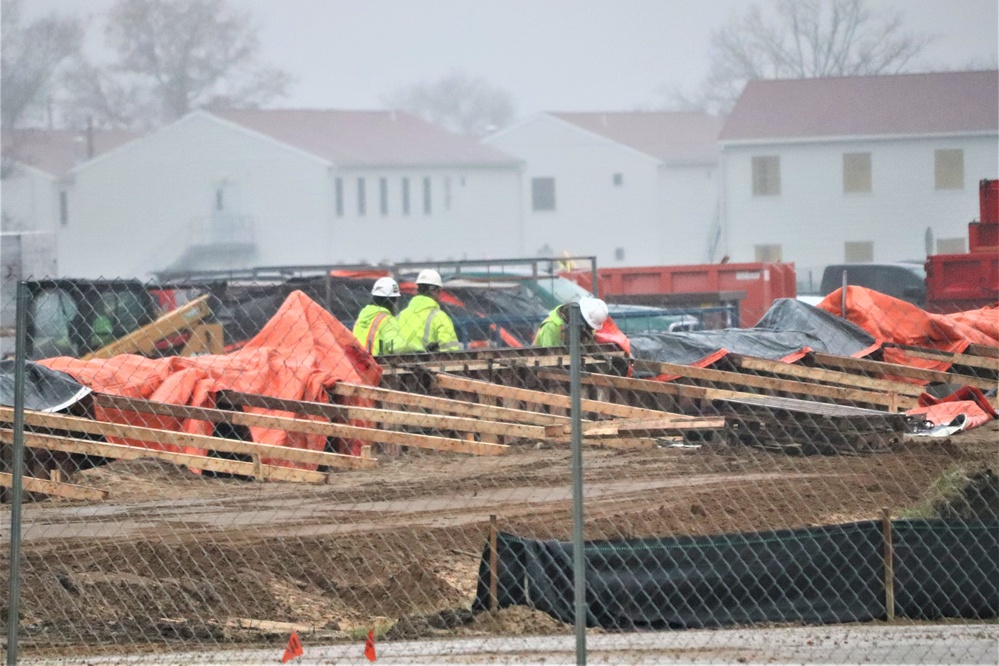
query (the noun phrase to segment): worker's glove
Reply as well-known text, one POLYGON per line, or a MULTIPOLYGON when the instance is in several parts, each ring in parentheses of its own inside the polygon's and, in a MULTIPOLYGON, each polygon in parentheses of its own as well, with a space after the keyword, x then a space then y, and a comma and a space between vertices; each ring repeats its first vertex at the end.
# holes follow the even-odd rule
POLYGON ((429 352, 435 352, 439 351, 440 346, 438 342, 432 342, 427 345, 426 350, 429 352))

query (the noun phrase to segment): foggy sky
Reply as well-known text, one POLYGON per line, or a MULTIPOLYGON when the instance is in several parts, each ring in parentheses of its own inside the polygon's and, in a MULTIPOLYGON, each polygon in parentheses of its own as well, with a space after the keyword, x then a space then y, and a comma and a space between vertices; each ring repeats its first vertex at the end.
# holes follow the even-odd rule
MULTIPOLYGON (((285 69, 298 79, 289 96, 274 106, 308 108, 381 109, 383 97, 393 90, 427 80, 436 80, 457 69, 510 92, 519 118, 541 111, 612 111, 645 108, 660 102, 664 84, 675 83, 692 90, 708 71, 709 35, 734 11, 741 11, 750 3, 741 0, 232 0, 231 4, 249 10, 260 31, 263 62, 285 69)), ((982 66, 994 63, 999 45, 999 12, 996 0, 875 0, 869 4, 874 9, 902 9, 908 31, 937 37, 921 57, 921 64, 960 69, 973 61, 982 66)), ((53 11, 98 15, 113 4, 113 0, 22 0, 26 17, 53 11)), ((92 18, 87 51, 100 60, 102 39, 97 18, 92 18)), ((759 4, 772 9, 774 0, 761 0, 759 4)))

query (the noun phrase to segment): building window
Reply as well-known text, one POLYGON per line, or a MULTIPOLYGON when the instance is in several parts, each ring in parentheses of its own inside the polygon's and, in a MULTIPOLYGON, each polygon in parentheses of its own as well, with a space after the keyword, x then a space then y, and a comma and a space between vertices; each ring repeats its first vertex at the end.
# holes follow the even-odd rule
POLYGON ((768 262, 770 263, 782 261, 782 244, 763 244, 754 246, 755 262, 768 262))
POLYGON ((410 214, 410 178, 402 178, 402 212, 405 216, 410 214))
POLYGON ((431 179, 428 177, 423 177, 423 212, 427 215, 431 214, 432 209, 431 204, 431 179))
POLYGON ((532 209, 535 211, 552 211, 556 209, 555 188, 555 179, 552 177, 540 177, 532 179, 532 209))
POLYGON ((963 149, 941 149, 935 151, 935 186, 937 190, 954 189, 964 189, 964 172, 963 149))
POLYGON ((344 213, 344 198, 343 179, 339 177, 334 179, 335 199, 335 213, 337 217, 343 217, 344 213))
POLYGON ((452 191, 452 181, 450 176, 444 178, 444 207, 446 211, 450 211, 451 207, 452 191))
POLYGON ((364 178, 357 178, 357 211, 359 216, 362 216, 366 214, 366 183, 364 178))
POLYGON ((781 194, 780 163, 780 156, 753 156, 752 161, 752 179, 753 195, 760 196, 775 196, 781 194))
POLYGON ((937 250, 937 254, 962 254, 966 253, 965 240, 962 236, 957 238, 943 238, 937 239, 936 246, 937 250))
POLYGON ((224 211, 224 189, 220 187, 216 189, 215 196, 215 211, 224 211))
POLYGON ((382 216, 388 215, 388 185, 387 178, 382 177, 379 181, 379 190, 380 212, 382 216))
POLYGON ((59 217, 61 226, 68 226, 68 192, 63 190, 59 192, 59 217))
POLYGON ((613 173, 613 186, 623 186, 623 173, 613 173))
POLYGON ((872 193, 872 178, 871 155, 868 151, 867 153, 843 153, 843 193, 872 193))
POLYGON ((844 247, 844 261, 854 263, 869 263, 874 261, 874 244, 870 241, 861 241, 859 242, 845 242, 844 247))
POLYGON ((625 249, 622 247, 617 247, 614 252, 614 256, 616 261, 623 261, 625 257, 625 249))

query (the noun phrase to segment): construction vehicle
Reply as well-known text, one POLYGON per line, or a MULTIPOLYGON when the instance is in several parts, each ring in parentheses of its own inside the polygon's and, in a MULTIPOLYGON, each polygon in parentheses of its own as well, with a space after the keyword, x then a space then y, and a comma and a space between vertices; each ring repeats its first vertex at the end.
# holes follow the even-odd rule
POLYGON ((132 353, 154 356, 221 352, 221 326, 214 322, 213 313, 206 296, 164 314, 156 295, 138 280, 100 280, 52 279, 26 282, 27 294, 26 323, 26 353, 29 360, 66 356, 81 358, 107 358, 115 354, 132 353))
POLYGON ((158 343, 183 333, 187 333, 177 355, 188 356, 203 354, 220 354, 223 350, 223 333, 221 324, 206 321, 213 315, 209 304, 210 294, 205 294, 172 311, 166 313, 154 321, 84 356, 84 360, 99 358, 108 358, 121 354, 136 354, 148 356, 156 354, 158 343))
POLYGON ((980 218, 969 223, 969 252, 964 254, 941 254, 929 256, 925 262, 927 311, 947 313, 974 309, 999 303, 999 180, 983 179, 979 185, 980 218))

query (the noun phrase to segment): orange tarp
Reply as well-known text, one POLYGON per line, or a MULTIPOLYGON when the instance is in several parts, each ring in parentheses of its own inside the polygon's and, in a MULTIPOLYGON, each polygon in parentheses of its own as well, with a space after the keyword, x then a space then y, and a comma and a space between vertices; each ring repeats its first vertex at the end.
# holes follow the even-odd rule
MULTIPOLYGON (((879 343, 892 343, 940 350, 960 354, 971 344, 999 346, 999 308, 992 306, 975 310, 946 315, 929 313, 914 305, 863 287, 848 286, 846 294, 847 319, 875 337, 879 343)), ((884 348, 884 361, 931 369, 947 370, 949 363, 909 357, 901 349, 884 348)), ((825 297, 818 307, 836 316, 842 316, 842 288, 825 297)))
MULTIPOLYGON (((326 390, 339 381, 378 385, 382 369, 338 320, 299 290, 289 295, 277 313, 258 334, 239 350, 230 354, 152 359, 129 354, 86 361, 73 358, 59 357, 40 361, 45 366, 68 373, 83 385, 104 393, 187 406, 214 407, 214 394, 221 390, 231 390, 288 399, 328 402, 326 390)), ((211 435, 212 425, 203 421, 154 416, 98 408, 94 416, 99 420, 132 424, 211 435)), ((326 442, 324 437, 254 427, 249 429, 254 442, 323 451, 326 442)), ((175 446, 129 441, 124 443, 157 449, 180 450, 175 446)), ((247 409, 256 413, 291 416, 287 413, 257 409, 247 409)), ((203 450, 185 447, 184 452, 204 455, 203 450)), ((285 466, 310 467, 279 461, 268 461, 285 466)))

